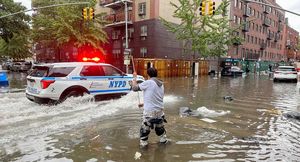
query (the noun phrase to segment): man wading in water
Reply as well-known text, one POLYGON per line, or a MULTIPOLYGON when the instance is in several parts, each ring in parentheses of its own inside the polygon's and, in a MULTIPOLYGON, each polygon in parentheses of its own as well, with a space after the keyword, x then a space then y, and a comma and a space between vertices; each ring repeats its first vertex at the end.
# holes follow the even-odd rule
POLYGON ((144 101, 144 105, 139 105, 139 108, 140 107, 144 106, 143 117, 143 121, 142 125, 140 129, 140 147, 144 147, 148 145, 148 136, 150 133, 150 129, 154 129, 156 133, 156 134, 160 139, 159 138, 160 143, 167 143, 168 141, 166 137, 166 131, 164 128, 164 122, 166 122, 163 111, 164 107, 163 105, 164 89, 163 83, 162 81, 157 79, 157 70, 154 68, 148 68, 147 73, 150 79, 149 79, 144 82, 140 84, 137 84, 136 79, 137 75, 135 71, 133 74, 133 88, 132 86, 133 91, 143 91, 144 101))

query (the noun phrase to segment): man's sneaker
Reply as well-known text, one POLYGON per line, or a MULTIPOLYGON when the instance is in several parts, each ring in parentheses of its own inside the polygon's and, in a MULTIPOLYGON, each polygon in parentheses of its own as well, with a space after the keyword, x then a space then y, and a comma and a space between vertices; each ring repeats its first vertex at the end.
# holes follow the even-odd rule
POLYGON ((148 145, 148 141, 140 140, 140 147, 146 147, 148 145))
POLYGON ((164 144, 168 142, 166 134, 160 136, 160 141, 159 139, 160 143, 162 143, 164 144))

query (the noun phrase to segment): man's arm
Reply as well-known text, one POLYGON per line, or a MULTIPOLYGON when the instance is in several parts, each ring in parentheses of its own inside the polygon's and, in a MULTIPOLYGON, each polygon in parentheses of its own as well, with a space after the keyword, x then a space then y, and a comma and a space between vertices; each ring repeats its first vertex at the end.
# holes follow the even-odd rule
POLYGON ((138 85, 136 80, 137 76, 137 74, 135 71, 133 74, 132 90, 135 91, 141 91, 141 90, 138 85))

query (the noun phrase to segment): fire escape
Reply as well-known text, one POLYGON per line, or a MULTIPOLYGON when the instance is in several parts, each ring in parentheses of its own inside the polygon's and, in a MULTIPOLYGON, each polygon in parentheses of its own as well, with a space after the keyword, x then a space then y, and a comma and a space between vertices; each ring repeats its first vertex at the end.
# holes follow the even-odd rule
MULTIPOLYGON (((121 43, 114 43, 117 42, 121 42, 122 46, 118 45, 118 47, 113 46, 113 54, 124 56, 121 60, 124 60, 124 64, 126 67, 126 73, 128 73, 128 66, 130 63, 130 57, 131 51, 128 46, 128 40, 131 38, 132 34, 131 29, 129 32, 128 28, 131 24, 132 26, 133 13, 132 9, 133 4, 132 0, 101 0, 100 3, 101 6, 112 9, 108 15, 107 15, 106 19, 109 23, 105 26, 113 29, 112 37, 111 38, 113 42, 112 45, 119 44, 121 43), (126 36, 122 36, 121 31, 122 30, 123 30, 126 36), (125 38, 125 42, 123 42, 124 40, 125 38), (121 30, 118 32, 116 31, 121 30)), ((121 63, 119 63, 119 66, 121 66, 121 63)))

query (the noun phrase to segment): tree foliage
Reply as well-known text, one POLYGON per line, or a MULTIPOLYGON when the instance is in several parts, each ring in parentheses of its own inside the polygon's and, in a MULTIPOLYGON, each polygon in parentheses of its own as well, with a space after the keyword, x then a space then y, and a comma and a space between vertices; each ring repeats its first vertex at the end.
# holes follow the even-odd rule
MULTIPOLYGON (((29 34, 30 30, 29 25, 30 20, 30 16, 25 14, 26 13, 21 13, 19 14, 5 17, 0 19, 0 56, 6 56, 15 59, 22 59, 31 56, 30 49, 30 39, 29 34)), ((0 16, 4 16, 13 13, 26 10, 26 7, 23 6, 19 3, 14 3, 13 0, 0 0, 0 16)))
POLYGON ((24 59, 29 57, 33 55, 31 54, 30 50, 30 47, 28 39, 29 38, 23 35, 27 35, 23 33, 19 33, 21 34, 14 34, 12 38, 8 40, 10 41, 9 42, 5 42, 4 39, 0 39, 0 54, 1 56, 5 56, 18 60, 24 59))
MULTIPOLYGON (((102 13, 95 15, 95 20, 87 22, 83 20, 81 15, 82 11, 82 8, 87 7, 87 5, 67 5, 69 6, 64 6, 49 8, 42 9, 37 11, 33 16, 33 29, 32 36, 34 43, 38 43, 43 45, 45 47, 62 48, 67 44, 76 47, 80 47, 86 45, 90 46, 96 49, 102 50, 101 43, 106 42, 107 34, 103 31, 103 27, 106 22, 102 19, 103 15, 102 13)), ((63 3, 69 3, 73 1, 55 1, 33 0, 33 6, 38 7, 56 4, 63 3)), ((90 4, 90 7, 95 7, 96 2, 92 0, 89 0, 90 4)))
POLYGON ((215 15, 209 16, 199 16, 199 10, 200 4, 203 0, 179 0, 179 4, 171 3, 172 6, 176 8, 173 16, 181 20, 181 24, 175 24, 161 18, 162 21, 169 31, 176 34, 177 39, 185 41, 185 48, 199 54, 203 57, 215 56, 220 57, 226 55, 228 50, 229 46, 241 43, 242 39, 235 34, 239 27, 235 28, 230 28, 230 21, 228 16, 228 7, 230 4, 229 0, 223 0, 216 10, 215 15))

